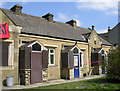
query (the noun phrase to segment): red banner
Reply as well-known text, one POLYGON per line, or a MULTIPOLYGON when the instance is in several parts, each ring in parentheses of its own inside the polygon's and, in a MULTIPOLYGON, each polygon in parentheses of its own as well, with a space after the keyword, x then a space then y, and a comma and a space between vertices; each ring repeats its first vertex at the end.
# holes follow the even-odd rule
POLYGON ((95 61, 93 62, 87 62, 89 63, 85 62, 84 64, 92 64, 97 63, 101 63, 101 61, 95 61))
POLYGON ((9 38, 10 37, 9 32, 8 23, 2 23, 4 24, 0 24, 0 38, 9 38))

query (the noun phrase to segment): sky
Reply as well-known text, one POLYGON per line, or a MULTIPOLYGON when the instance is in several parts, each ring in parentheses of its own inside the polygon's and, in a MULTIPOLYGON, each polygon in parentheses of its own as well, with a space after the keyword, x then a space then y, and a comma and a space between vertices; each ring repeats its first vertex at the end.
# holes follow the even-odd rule
POLYGON ((12 1, 8 2, 10 0, 4 0, 4 1, 0 3, 0 6, 3 8, 8 9, 12 8, 15 4, 19 4, 23 7, 22 12, 28 14, 41 17, 46 14, 49 13, 53 14, 54 16, 54 20, 65 23, 66 22, 72 19, 76 20, 77 22, 77 26, 79 26, 85 28, 91 28, 92 25, 94 25, 96 30, 98 33, 102 33, 107 32, 108 26, 112 27, 110 28, 112 29, 116 24, 117 26, 118 20, 118 0, 105 0, 107 1, 99 0, 80 0, 75 1, 77 2, 70 0, 72 1, 65 0, 61 0, 57 2, 54 0, 50 1, 50 0, 39 1, 39 0, 36 1, 36 0, 33 1, 23 0, 12 1))

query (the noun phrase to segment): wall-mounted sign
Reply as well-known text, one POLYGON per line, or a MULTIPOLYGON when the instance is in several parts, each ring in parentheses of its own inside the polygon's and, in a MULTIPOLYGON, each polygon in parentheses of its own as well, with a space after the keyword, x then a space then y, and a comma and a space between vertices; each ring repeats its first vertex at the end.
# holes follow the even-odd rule
POLYGON ((10 37, 9 32, 8 23, 2 23, 4 24, 0 24, 0 38, 9 38, 10 37))

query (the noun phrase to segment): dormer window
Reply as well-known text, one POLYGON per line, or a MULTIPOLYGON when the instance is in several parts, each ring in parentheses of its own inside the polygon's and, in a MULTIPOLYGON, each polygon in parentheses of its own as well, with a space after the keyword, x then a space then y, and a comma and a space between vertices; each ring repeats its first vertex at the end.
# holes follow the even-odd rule
POLYGON ((94 42, 95 46, 97 43, 96 39, 94 42))

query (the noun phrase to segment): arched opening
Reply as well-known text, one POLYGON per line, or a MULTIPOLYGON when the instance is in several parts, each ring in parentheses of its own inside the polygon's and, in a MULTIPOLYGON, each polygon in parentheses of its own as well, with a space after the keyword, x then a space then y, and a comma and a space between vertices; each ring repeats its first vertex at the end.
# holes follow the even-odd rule
POLYGON ((105 54, 103 49, 101 52, 103 54, 105 54))
POLYGON ((74 55, 75 54, 79 54, 79 51, 77 47, 76 46, 73 50, 74 55))
POLYGON ((41 45, 37 43, 36 42, 33 46, 32 44, 32 51, 41 51, 41 45))

